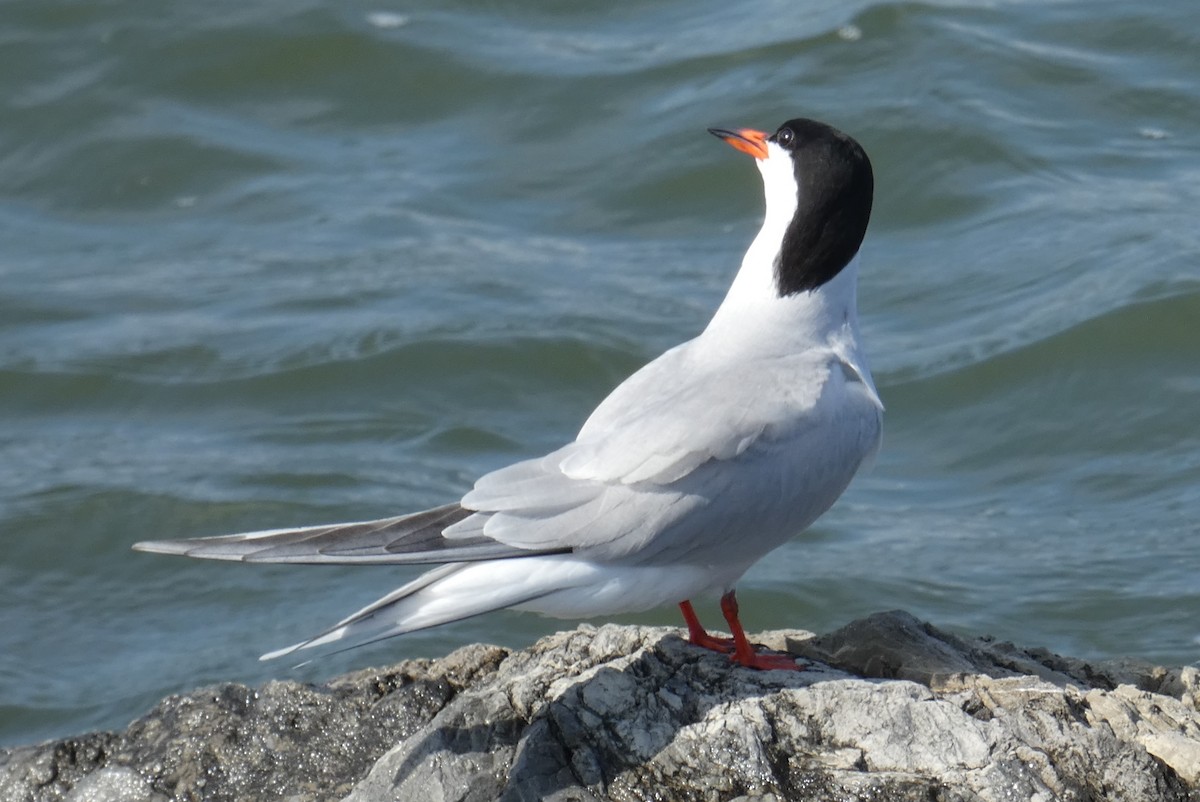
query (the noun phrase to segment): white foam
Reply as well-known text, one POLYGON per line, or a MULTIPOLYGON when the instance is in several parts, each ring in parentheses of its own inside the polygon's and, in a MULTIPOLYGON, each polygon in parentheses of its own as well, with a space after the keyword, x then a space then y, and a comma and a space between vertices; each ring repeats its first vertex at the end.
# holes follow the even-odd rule
POLYGON ((384 29, 391 29, 401 27, 405 25, 410 21, 407 15, 386 11, 369 12, 366 16, 367 22, 373 26, 384 29))

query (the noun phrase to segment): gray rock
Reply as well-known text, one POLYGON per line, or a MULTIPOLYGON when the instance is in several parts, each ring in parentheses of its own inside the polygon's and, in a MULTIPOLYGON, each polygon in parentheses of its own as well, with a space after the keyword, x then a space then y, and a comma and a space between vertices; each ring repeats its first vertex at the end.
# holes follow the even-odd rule
POLYGON ((802 655, 810 667, 805 672, 758 672, 732 667, 725 657, 688 646, 675 629, 587 625, 543 639, 523 652, 471 645, 437 661, 407 661, 387 669, 355 672, 318 687, 275 681, 256 690, 229 684, 169 698, 122 733, 99 733, 0 753, 0 801, 12 800, 326 800, 739 800, 1200 800, 1200 672, 1191 667, 1167 669, 1131 661, 1094 664, 980 638, 959 638, 898 612, 858 620, 833 633, 777 632, 760 635, 761 642, 802 655))

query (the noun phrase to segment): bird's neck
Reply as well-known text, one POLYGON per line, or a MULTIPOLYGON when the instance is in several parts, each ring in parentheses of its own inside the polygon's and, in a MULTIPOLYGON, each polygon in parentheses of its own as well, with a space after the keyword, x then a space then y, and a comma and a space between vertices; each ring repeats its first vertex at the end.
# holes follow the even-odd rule
POLYGON ((804 348, 839 343, 857 351, 858 333, 856 301, 857 256, 831 279, 817 288, 780 297, 775 271, 784 230, 791 218, 781 214, 776 217, 769 214, 760 232, 748 250, 739 271, 726 296, 702 336, 712 344, 738 351, 752 350, 761 353, 792 353, 804 348))

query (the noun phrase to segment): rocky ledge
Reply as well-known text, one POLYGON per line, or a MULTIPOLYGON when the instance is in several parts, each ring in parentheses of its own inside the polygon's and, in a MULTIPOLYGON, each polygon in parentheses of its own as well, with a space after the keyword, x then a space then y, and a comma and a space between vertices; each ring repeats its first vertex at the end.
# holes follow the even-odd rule
POLYGON ((166 699, 122 733, 104 732, 0 752, 0 800, 389 800, 1145 800, 1200 800, 1200 674, 1195 667, 1161 668, 1130 661, 1088 663, 985 638, 963 639, 896 611, 872 616, 825 635, 794 631, 763 633, 758 641, 800 656, 811 665, 807 672, 759 672, 733 667, 724 657, 689 646, 675 629, 591 625, 545 638, 523 652, 473 644, 438 660, 415 660, 347 675, 320 686, 274 681, 258 689, 225 684, 166 699))

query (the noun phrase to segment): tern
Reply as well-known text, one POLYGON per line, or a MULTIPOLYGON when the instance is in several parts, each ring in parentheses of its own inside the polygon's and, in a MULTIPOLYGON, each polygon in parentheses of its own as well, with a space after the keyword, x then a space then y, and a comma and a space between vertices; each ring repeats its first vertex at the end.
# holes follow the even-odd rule
POLYGON ((585 618, 679 604, 693 644, 729 654, 734 663, 758 669, 801 668, 790 656, 759 649, 749 641, 738 618, 735 584, 754 563, 808 527, 836 501, 881 442, 883 408, 860 343, 856 304, 858 253, 870 219, 874 181, 870 160, 856 140, 823 122, 797 117, 770 134, 750 128, 708 130, 755 160, 765 186, 766 216, 721 304, 700 335, 669 350, 624 380, 590 415, 573 441, 542 457, 522 461, 484 475, 459 501, 423 511, 380 520, 136 544, 134 550, 220 560, 318 564, 441 564, 306 641, 263 655, 262 660, 316 647, 337 651, 507 607, 562 618, 585 618), (717 592, 732 638, 714 637, 702 627, 689 600, 717 592))

